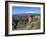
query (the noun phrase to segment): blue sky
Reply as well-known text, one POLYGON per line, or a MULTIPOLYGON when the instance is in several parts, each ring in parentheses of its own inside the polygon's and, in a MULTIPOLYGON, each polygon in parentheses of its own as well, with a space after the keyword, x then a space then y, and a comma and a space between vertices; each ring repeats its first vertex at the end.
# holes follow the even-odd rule
POLYGON ((40 15, 40 7, 23 7, 17 6, 13 6, 12 9, 12 13, 13 15, 17 14, 26 13, 39 13, 40 15))

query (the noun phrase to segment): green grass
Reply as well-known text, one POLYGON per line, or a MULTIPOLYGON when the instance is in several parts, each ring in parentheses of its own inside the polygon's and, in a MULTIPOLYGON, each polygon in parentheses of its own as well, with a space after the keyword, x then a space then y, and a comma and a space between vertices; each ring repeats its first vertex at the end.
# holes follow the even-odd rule
POLYGON ((31 23, 32 26, 33 27, 29 29, 40 29, 40 19, 37 20, 31 23))

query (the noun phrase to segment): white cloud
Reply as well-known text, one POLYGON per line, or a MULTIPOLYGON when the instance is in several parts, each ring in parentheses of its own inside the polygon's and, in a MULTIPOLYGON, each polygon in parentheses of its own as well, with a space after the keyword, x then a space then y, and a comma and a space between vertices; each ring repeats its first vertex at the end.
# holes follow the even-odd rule
POLYGON ((38 12, 27 11, 29 12, 24 12, 27 13, 36 13, 38 12))

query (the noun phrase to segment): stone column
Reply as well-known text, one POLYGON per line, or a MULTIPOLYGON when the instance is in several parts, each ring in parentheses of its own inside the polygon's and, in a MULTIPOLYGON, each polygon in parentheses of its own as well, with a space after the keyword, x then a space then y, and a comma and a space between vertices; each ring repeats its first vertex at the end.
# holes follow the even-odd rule
POLYGON ((31 22, 31 18, 32 17, 28 16, 29 18, 29 22, 31 22))

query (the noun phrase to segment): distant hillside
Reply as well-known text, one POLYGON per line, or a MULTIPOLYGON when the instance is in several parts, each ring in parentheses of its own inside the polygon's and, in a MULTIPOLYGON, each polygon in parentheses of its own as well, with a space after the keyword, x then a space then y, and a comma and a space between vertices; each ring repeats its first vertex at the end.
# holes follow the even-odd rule
POLYGON ((22 14, 16 14, 12 16, 39 16, 41 14, 35 13, 24 13, 22 14))

